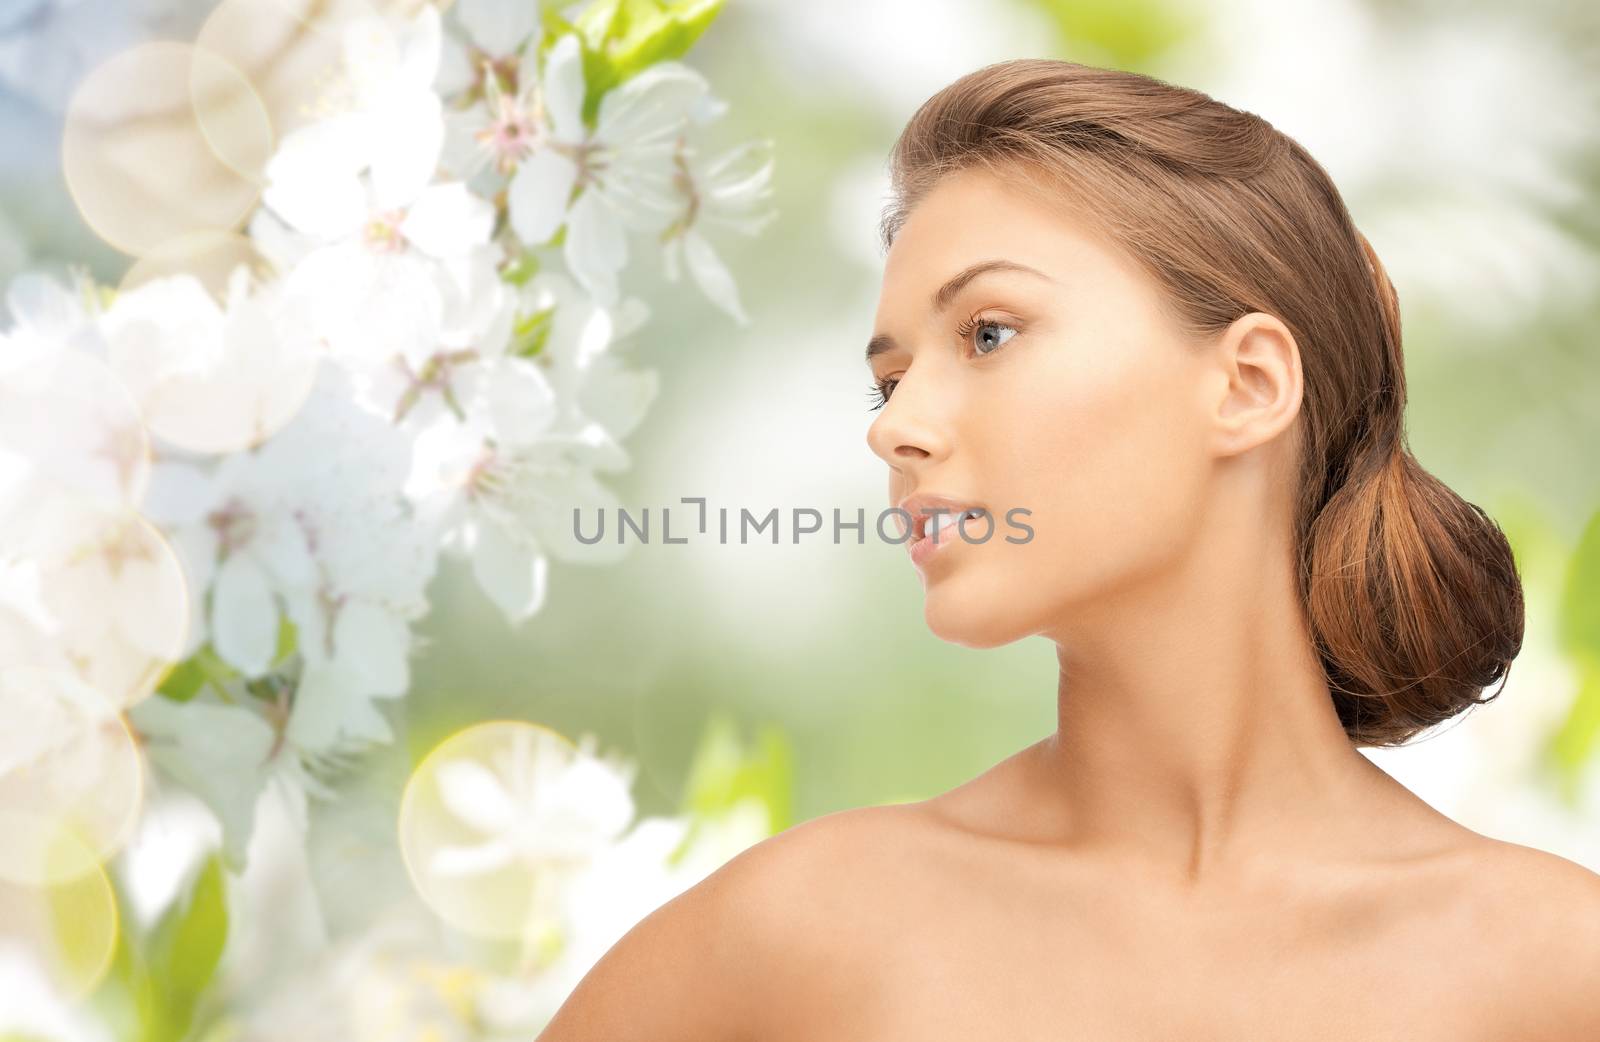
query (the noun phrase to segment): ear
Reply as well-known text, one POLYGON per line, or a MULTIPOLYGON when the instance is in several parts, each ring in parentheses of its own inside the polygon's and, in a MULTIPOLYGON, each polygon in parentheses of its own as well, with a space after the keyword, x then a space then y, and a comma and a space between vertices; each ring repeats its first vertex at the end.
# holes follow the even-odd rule
POLYGON ((1207 385, 1220 390, 1207 405, 1213 410, 1214 448, 1219 455, 1235 455, 1272 440, 1292 425, 1298 413, 1303 393, 1302 371, 1297 343, 1286 325, 1277 317, 1261 312, 1253 312, 1238 319, 1218 338, 1213 349, 1217 377, 1207 385))

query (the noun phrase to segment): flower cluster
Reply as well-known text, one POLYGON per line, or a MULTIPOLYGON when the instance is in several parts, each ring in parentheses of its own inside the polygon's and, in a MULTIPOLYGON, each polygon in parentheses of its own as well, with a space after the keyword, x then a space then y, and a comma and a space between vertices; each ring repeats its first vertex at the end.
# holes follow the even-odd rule
MULTIPOLYGON (((549 560, 604 561, 620 551, 572 539, 572 512, 614 504, 604 478, 631 465, 623 444, 658 394, 656 373, 628 364, 625 341, 648 319, 648 308, 620 286, 633 237, 655 240, 669 280, 685 265, 710 304, 747 323, 734 281, 711 245, 722 228, 754 235, 772 218, 768 141, 702 160, 690 137, 726 109, 697 72, 677 59, 719 5, 632 4, 626 26, 614 1, 560 14, 513 0, 458 0, 447 21, 432 2, 403 17, 372 11, 339 26, 339 74, 265 162, 259 203, 230 235, 253 259, 208 282, 199 273, 151 268, 117 288, 29 273, 7 291, 11 325, 0 333, 0 699, 10 737, 0 749, 0 815, 30 840, 7 853, 0 876, 31 885, 83 874, 130 835, 147 761, 212 806, 233 865, 243 863, 258 794, 272 781, 319 793, 331 769, 392 734, 380 702, 408 692, 414 636, 441 553, 465 556, 486 597, 515 625, 545 606, 549 560), (123 781, 39 767, 92 750, 101 767, 132 765, 123 781), (22 716, 50 725, 30 733, 22 716)), ((514 829, 508 839, 444 854, 460 867, 525 851, 514 829)), ((485 827, 509 813, 468 767, 453 782, 488 795, 474 812, 485 827)))

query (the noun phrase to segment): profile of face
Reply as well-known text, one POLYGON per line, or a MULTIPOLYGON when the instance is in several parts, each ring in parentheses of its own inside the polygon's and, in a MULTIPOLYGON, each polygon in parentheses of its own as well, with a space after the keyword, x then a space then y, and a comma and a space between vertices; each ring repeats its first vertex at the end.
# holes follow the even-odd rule
POLYGON ((1284 428, 1299 400, 1285 404, 1284 336, 1248 349, 1279 358, 1252 376, 1247 363, 1187 341, 1161 308, 1158 286, 1131 259, 1094 233, 985 170, 971 169, 949 176, 919 202, 899 229, 887 257, 868 364, 886 399, 866 434, 871 450, 888 464, 889 504, 924 494, 982 508, 989 520, 970 520, 916 566, 924 585, 926 624, 940 638, 969 647, 992 647, 1038 633, 1051 635, 1085 610, 1101 608, 1168 569, 1185 554, 1230 456, 1284 428), (974 266, 996 261, 1030 268, 997 266, 962 279, 974 266), (953 277, 960 286, 938 297, 953 277))

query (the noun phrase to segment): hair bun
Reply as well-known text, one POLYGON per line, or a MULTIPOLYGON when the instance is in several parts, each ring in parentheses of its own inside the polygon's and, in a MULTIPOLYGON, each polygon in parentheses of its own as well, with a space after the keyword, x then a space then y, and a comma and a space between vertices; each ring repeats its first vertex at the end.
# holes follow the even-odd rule
POLYGON ((1408 450, 1397 446, 1385 465, 1360 475, 1330 500, 1313 523, 1307 547, 1306 595, 1311 625, 1339 715, 1352 739, 1359 745, 1394 745, 1477 704, 1494 700, 1500 689, 1480 698, 1482 690, 1507 677, 1524 638, 1524 604, 1513 552, 1502 530, 1480 507, 1465 500, 1420 466, 1408 450))

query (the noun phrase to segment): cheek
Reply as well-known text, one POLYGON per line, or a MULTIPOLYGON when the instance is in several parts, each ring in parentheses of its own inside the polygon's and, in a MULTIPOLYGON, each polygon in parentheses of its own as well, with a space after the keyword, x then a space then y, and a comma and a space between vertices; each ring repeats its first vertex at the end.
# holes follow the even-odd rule
POLYGON ((1016 505, 1032 511, 1021 519, 1034 530, 1026 544, 999 544, 990 558, 995 567, 994 584, 1022 613, 1044 611, 1084 597, 1100 595, 1159 566, 1178 552, 1195 514, 1203 470, 1190 375, 1170 357, 1155 357, 1174 348, 1158 344, 1142 357, 1125 353, 1110 361, 1039 367, 1008 390, 1004 443, 986 445, 983 485, 998 513, 1001 534, 1024 535, 1005 523, 1004 511, 1016 505))

